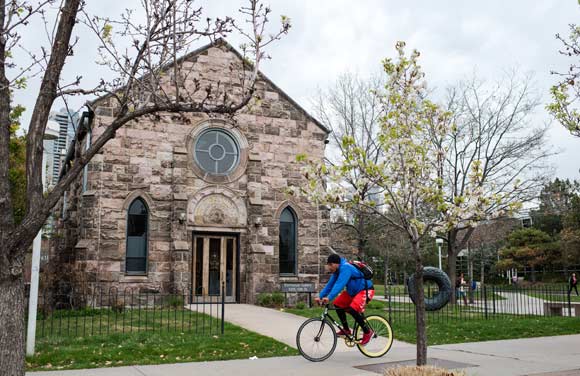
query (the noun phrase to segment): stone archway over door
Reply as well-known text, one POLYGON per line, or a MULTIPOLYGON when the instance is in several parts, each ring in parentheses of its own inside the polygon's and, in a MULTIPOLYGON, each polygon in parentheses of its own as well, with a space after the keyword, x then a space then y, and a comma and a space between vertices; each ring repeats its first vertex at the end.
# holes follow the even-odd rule
POLYGON ((194 297, 194 301, 205 300, 217 300, 221 298, 223 289, 225 293, 225 300, 228 302, 235 302, 236 300, 238 286, 237 282, 238 268, 238 246, 237 235, 217 235, 205 233, 198 233, 194 232, 193 236, 192 275, 192 289, 194 297))

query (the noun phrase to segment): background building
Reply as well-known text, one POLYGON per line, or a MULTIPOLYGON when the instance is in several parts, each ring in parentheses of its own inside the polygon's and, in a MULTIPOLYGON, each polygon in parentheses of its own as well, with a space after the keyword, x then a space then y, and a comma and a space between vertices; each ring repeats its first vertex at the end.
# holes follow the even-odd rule
POLYGON ((54 140, 45 141, 45 150, 49 151, 51 154, 47 159, 47 183, 50 184, 46 186, 57 184, 61 169, 61 163, 63 162, 66 152, 74 137, 79 117, 77 112, 72 114, 64 108, 59 111, 50 113, 49 121, 55 121, 59 126, 59 131, 58 138, 54 140))

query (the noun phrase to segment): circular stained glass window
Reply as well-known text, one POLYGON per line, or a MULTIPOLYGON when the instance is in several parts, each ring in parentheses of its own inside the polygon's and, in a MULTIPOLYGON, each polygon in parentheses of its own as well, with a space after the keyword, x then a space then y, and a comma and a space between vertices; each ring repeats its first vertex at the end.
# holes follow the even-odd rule
POLYGON ((239 148, 237 143, 231 135, 222 129, 209 129, 201 134, 196 141, 194 149, 194 155, 196 163, 206 172, 213 175, 226 175, 233 171, 237 166, 239 162, 239 148))

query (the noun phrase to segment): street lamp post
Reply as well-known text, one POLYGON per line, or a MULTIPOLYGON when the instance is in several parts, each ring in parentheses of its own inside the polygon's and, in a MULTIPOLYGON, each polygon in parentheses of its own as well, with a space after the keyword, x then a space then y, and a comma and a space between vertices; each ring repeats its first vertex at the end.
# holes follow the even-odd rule
POLYGON ((438 237, 436 239, 436 243, 438 247, 438 255, 439 269, 442 269, 442 262, 441 247, 443 243, 443 239, 438 237))

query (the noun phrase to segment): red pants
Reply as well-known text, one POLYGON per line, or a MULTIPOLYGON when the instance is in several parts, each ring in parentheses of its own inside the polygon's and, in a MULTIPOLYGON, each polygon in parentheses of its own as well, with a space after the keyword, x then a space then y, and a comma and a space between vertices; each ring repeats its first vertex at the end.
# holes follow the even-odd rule
MULTIPOLYGON (((364 312, 367 301, 367 290, 363 290, 353 297, 351 297, 345 290, 335 299, 333 303, 336 307, 345 309, 350 307, 357 312, 362 313, 364 312)), ((373 288, 368 291, 369 302, 373 298, 375 292, 373 288)))

